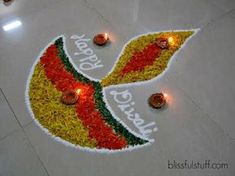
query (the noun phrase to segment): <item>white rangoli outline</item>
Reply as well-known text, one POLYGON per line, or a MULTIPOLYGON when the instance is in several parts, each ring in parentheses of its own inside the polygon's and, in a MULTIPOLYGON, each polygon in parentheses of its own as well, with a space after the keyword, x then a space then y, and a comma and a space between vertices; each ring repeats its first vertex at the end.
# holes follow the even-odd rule
MULTIPOLYGON (((48 135, 53 139, 64 144, 64 145, 85 151, 99 153, 115 153, 120 152, 131 151, 135 149, 139 149, 148 146, 149 146, 156 140, 147 138, 144 136, 142 136, 131 129, 124 123, 121 120, 118 116, 117 117, 108 103, 105 92, 105 90, 112 88, 128 87, 134 85, 140 85, 153 82, 163 76, 165 73, 169 68, 174 59, 178 53, 186 44, 200 29, 188 29, 194 31, 194 34, 187 38, 183 45, 182 45, 180 50, 176 51, 170 60, 167 67, 161 74, 154 78, 150 80, 131 83, 122 84, 118 85, 113 85, 103 88, 102 92, 103 96, 103 99, 105 103, 107 108, 115 119, 120 123, 131 133, 138 137, 150 141, 146 143, 141 145, 130 146, 130 147, 117 150, 103 149, 98 149, 96 148, 92 149, 87 147, 83 147, 78 145, 75 145, 61 138, 50 133, 48 129, 41 125, 37 119, 36 119, 32 110, 30 101, 29 96, 29 87, 31 79, 35 69, 36 64, 38 63, 41 57, 49 46, 53 44, 60 37, 64 38, 63 39, 64 45, 63 50, 64 48, 65 53, 68 57, 70 63, 71 63, 75 70, 91 80, 100 82, 100 79, 96 79, 92 77, 91 77, 85 73, 80 69, 77 66, 73 61, 67 50, 66 44, 66 40, 65 35, 61 35, 56 37, 43 48, 38 56, 35 60, 29 72, 29 74, 28 78, 26 82, 25 97, 25 102, 28 110, 35 123, 48 135)), ((138 38, 138 37, 143 35, 154 34, 162 32, 166 32, 189 31, 187 30, 170 30, 166 31, 159 31, 141 34, 130 39, 124 46, 122 50, 116 60, 113 67, 107 75, 111 73, 113 70, 118 61, 118 60, 124 51, 125 47, 134 39, 138 38)), ((157 127, 156 129, 153 131, 157 131, 157 127)))

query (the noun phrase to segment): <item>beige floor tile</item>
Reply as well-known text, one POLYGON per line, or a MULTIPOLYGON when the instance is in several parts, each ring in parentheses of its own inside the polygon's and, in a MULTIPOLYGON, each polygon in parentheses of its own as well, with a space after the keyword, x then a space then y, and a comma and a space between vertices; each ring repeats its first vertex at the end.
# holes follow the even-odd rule
POLYGON ((13 113, 10 108, 0 88, 0 139, 7 136, 8 135, 14 131, 18 129, 19 129, 19 125, 16 120, 13 113))
POLYGON ((15 133, 0 141, 0 175, 3 176, 24 176, 28 175, 41 176, 47 176, 46 172, 33 149, 32 148, 24 134, 21 130, 19 130, 15 132, 15 133))

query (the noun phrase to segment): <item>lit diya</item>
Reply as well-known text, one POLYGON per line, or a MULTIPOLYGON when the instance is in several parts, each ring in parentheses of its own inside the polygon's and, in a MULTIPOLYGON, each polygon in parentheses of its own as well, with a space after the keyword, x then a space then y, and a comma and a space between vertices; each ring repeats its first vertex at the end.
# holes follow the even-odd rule
POLYGON ((4 4, 6 5, 10 5, 11 2, 13 2, 13 0, 3 0, 4 4))
POLYGON ((160 38, 156 40, 156 44, 161 48, 164 49, 168 49, 169 45, 168 40, 166 39, 160 38))
POLYGON ((98 34, 94 37, 93 42, 97 45, 102 46, 106 44, 109 40, 108 34, 106 33, 102 34, 98 34))
POLYGON ((162 108, 166 103, 166 95, 165 95, 162 93, 154 93, 156 94, 152 94, 149 98, 148 101, 151 107, 158 109, 162 108))
POLYGON ((78 93, 74 91, 70 90, 66 90, 68 91, 64 91, 61 97, 61 102, 67 105, 71 105, 75 104, 78 100, 78 93))
POLYGON ((3 3, 8 3, 12 1, 13 0, 2 0, 5 2, 3 3))

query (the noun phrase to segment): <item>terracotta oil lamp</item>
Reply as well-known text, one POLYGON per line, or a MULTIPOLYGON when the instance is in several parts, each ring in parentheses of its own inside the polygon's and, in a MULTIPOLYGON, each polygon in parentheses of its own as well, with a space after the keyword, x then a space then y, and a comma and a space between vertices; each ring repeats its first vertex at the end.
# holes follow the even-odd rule
POLYGON ((4 5, 8 6, 15 0, 3 0, 4 5))
POLYGON ((108 34, 106 33, 102 34, 98 34, 94 37, 93 42, 97 45, 102 46, 106 44, 109 40, 108 34))
POLYGON ((166 102, 166 94, 160 93, 154 93, 156 94, 152 94, 149 98, 148 101, 151 107, 158 109, 159 109, 165 106, 166 102))
POLYGON ((72 105, 76 103, 77 102, 79 97, 77 92, 76 91, 68 90, 66 91, 64 91, 61 97, 61 102, 67 105, 72 105))

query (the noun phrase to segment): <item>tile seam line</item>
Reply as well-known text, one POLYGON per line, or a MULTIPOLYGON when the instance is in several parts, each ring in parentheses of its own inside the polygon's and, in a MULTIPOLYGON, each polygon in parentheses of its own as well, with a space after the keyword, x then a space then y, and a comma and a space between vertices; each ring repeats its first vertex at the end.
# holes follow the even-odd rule
POLYGON ((212 18, 205 24, 201 26, 201 30, 198 32, 200 32, 209 26, 213 24, 217 21, 222 19, 223 17, 227 16, 231 18, 231 19, 235 19, 231 16, 231 14, 235 9, 235 8, 231 10, 223 13, 219 15, 216 17, 212 18))
MULTIPOLYGON (((8 100, 6 97, 6 96, 1 88, 0 87, 0 92, 3 94, 4 98, 6 101, 10 109, 13 114, 14 117, 18 123, 24 134, 27 139, 27 140, 33 151, 36 155, 36 156, 40 163, 47 175, 48 176, 50 176, 49 173, 46 168, 44 164, 36 151, 36 150, 28 136, 23 127, 20 123, 14 111, 13 110, 13 109, 8 100)), ((25 125, 29 125, 33 122, 32 121, 28 124, 25 125)), ((6 139, 8 136, 5 136, 6 139)))
MULTIPOLYGON (((224 131, 224 130, 216 121, 212 119, 210 115, 201 108, 201 106, 196 103, 193 99, 195 97, 192 97, 186 93, 184 89, 178 86, 177 87, 182 90, 186 97, 188 97, 193 104, 201 111, 207 116, 207 118, 214 122, 222 131, 224 135, 228 137, 233 143, 235 143, 235 139, 229 135, 229 134, 224 131)), ((219 20, 226 16, 228 16, 232 19, 234 18, 232 17, 231 17, 230 13, 232 13, 235 9, 235 8, 231 10, 224 13, 223 13, 217 17, 213 18, 206 23, 206 24, 202 26, 200 31, 198 32, 201 32, 206 29, 206 28, 214 23, 219 20)))
POLYGON ((218 126, 219 128, 225 136, 227 136, 234 144, 235 140, 235 139, 232 138, 229 134, 225 132, 223 128, 212 118, 211 117, 204 109, 202 109, 200 105, 193 100, 194 97, 192 97, 187 93, 186 92, 184 89, 178 86, 177 86, 183 93, 188 99, 189 97, 189 99, 197 108, 199 110, 212 122, 215 124, 216 124, 217 128, 218 126))
POLYGON ((233 15, 232 17, 231 14, 234 10, 235 12, 235 8, 234 8, 230 10, 221 15, 221 18, 228 15, 230 17, 233 19, 233 15))
POLYGON ((22 129, 20 128, 18 129, 16 129, 10 132, 6 135, 0 138, 0 142, 4 141, 6 139, 18 131, 22 129))
MULTIPOLYGON (((212 18, 205 24, 200 27, 201 29, 200 31, 204 30, 206 28, 217 21, 218 20, 222 19, 223 17, 228 15, 228 16, 232 18, 229 14, 234 10, 234 9, 227 11, 223 9, 220 8, 214 4, 207 2, 209 4, 217 8, 222 11, 222 13, 216 17, 212 18)), ((223 134, 229 138, 232 142, 235 142, 235 138, 234 140, 228 133, 226 133, 220 125, 210 117, 210 115, 206 112, 192 99, 194 97, 189 96, 183 89, 179 87, 184 93, 186 97, 188 97, 191 102, 198 108, 198 110, 202 111, 207 117, 209 119, 219 127, 223 134)), ((90 9, 95 11, 99 16, 102 19, 113 27, 112 23, 102 15, 102 13, 89 3, 88 0, 83 0, 84 3, 86 7, 90 9)), ((203 1, 199 0, 202 2, 205 2, 203 1)))
POLYGON ((20 127, 23 128, 23 127, 17 117, 14 111, 13 110, 13 109, 5 94, 1 88, 0 89, 1 94, 2 93, 5 100, 6 100, 7 104, 9 107, 11 112, 12 112, 15 119, 20 127))
POLYGON ((110 24, 110 21, 105 18, 97 9, 98 8, 96 8, 90 4, 87 0, 83 0, 85 6, 91 10, 94 10, 105 22, 106 20, 106 23, 110 24))
POLYGON ((24 125, 23 126, 24 129, 31 125, 34 121, 35 120, 31 120, 31 121, 27 123, 24 125))
MULTIPOLYGON (((206 1, 206 2, 212 6, 213 6, 225 12, 225 13, 235 9, 235 7, 229 10, 227 8, 223 7, 222 7, 216 3, 215 4, 212 0, 212 2, 206 1)), ((205 2, 204 0, 200 0, 201 2, 205 2)))
MULTIPOLYGON (((58 2, 53 2, 47 5, 45 5, 39 9, 35 11, 36 10, 29 12, 34 15, 34 14, 41 13, 41 11, 43 11, 45 9, 52 7, 56 4, 66 2, 66 0, 61 0, 58 2)), ((30 15, 22 14, 20 18, 23 17, 27 17, 30 15)), ((5 17, 1 17, 3 18, 0 18, 0 21, 5 19, 5 17)), ((20 11, 20 14, 22 11, 24 10, 20 11)))
MULTIPOLYGON (((204 24, 198 26, 201 30, 201 31, 205 28, 209 26, 215 22, 216 21, 222 18, 227 15, 230 15, 228 16, 232 18, 234 17, 229 14, 234 10, 235 10, 235 8, 232 9, 227 11, 227 10, 224 9, 217 6, 217 5, 207 2, 210 5, 218 9, 223 12, 221 14, 210 19, 204 24)), ((82 1, 86 7, 90 9, 90 10, 94 10, 97 15, 108 24, 113 28, 113 24, 107 19, 104 16, 100 11, 91 4, 87 1, 89 0, 82 0, 82 1)), ((122 37, 124 37, 123 35, 119 33, 122 37)), ((199 0, 202 2, 205 2, 201 0, 199 0)))
MULTIPOLYGON (((115 28, 111 22, 107 19, 106 19, 102 13, 96 8, 87 1, 89 0, 82 0, 82 1, 84 4, 84 6, 91 10, 95 10, 94 11, 98 16, 101 20, 105 20, 103 21, 112 27, 111 28, 115 29, 115 28)), ((118 32, 119 35, 124 38, 124 36, 120 33, 118 32)))

